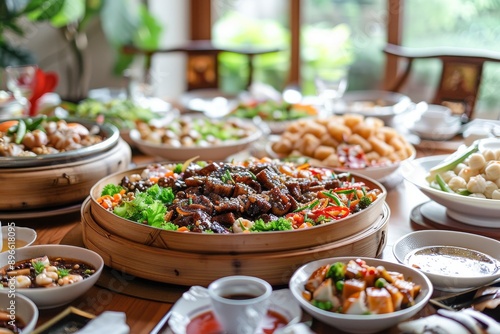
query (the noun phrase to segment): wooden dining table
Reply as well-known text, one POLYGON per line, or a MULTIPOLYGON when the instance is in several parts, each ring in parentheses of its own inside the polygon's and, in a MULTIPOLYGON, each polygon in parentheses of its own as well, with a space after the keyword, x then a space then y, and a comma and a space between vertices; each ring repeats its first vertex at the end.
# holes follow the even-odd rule
MULTIPOLYGON (((73 301, 70 305, 48 310, 40 310, 37 327, 41 326, 67 308, 65 307, 71 306, 92 314, 98 315, 106 311, 116 311, 125 313, 127 323, 130 328, 130 333, 150 333, 172 307, 174 303, 161 302, 129 295, 96 285, 84 295, 73 301)), ((388 191, 386 201, 390 209, 390 213, 387 242, 381 258, 396 262, 392 252, 392 247, 399 238, 417 229, 410 221, 410 213, 416 206, 429 200, 426 196, 421 193, 415 186, 405 180, 402 177, 386 187, 388 191)), ((26 226, 34 228, 38 235, 35 244, 57 244, 63 242, 67 234, 71 232, 81 224, 80 211, 48 218, 41 221, 34 219, 16 222, 20 226, 26 226)), ((133 158, 133 163, 137 165, 145 164, 156 161, 153 157, 146 156, 134 151, 133 158)), ((332 328, 317 321, 312 321, 312 329, 319 334, 335 332, 332 328)), ((426 148, 417 150, 417 157, 446 153, 435 147, 426 148)), ((430 303, 418 316, 426 315, 436 312, 430 303)), ((389 333, 398 333, 398 329, 394 328, 389 333)))

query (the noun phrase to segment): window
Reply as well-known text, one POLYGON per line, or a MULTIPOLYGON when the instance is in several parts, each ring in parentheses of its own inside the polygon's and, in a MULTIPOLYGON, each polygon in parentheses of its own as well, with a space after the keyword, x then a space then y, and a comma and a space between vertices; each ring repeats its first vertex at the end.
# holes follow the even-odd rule
MULTIPOLYGON (((457 0, 452 1, 432 0, 405 0, 402 45, 410 47, 428 47, 439 46, 481 49, 496 51, 500 51, 500 26, 497 21, 500 14, 500 1, 479 1, 457 0)), ((498 118, 498 110, 494 107, 500 105, 500 97, 498 93, 500 89, 500 63, 486 63, 484 67, 479 99, 476 106, 476 117, 491 118, 498 118)), ((439 80, 438 76, 441 70, 439 61, 426 61, 415 61, 414 75, 410 77, 406 90, 411 93, 411 97, 414 101, 431 99, 430 93, 439 80)))
POLYGON ((315 71, 324 66, 331 67, 349 66, 348 90, 378 89, 381 84, 385 59, 382 49, 387 40, 386 33, 386 0, 302 0, 301 44, 302 80, 306 93, 313 93, 312 81, 315 71))
MULTIPOLYGON (((279 55, 265 55, 256 60, 256 79, 271 84, 280 90, 291 80, 298 79, 304 92, 308 94, 314 93, 313 76, 319 66, 333 66, 350 65, 348 90, 384 89, 384 76, 391 79, 397 68, 397 63, 392 60, 386 61, 386 57, 382 50, 386 42, 412 47, 452 46, 500 51, 500 27, 497 22, 500 12, 500 0, 477 1, 463 0, 444 1, 440 0, 233 0, 212 0, 212 36, 214 41, 234 45, 280 45, 285 51, 279 55), (326 43, 320 41, 326 36, 326 43), (293 55, 300 52, 300 58, 293 55), (298 47, 293 44, 298 39, 298 47), (299 40, 295 34, 300 34, 299 40), (229 29, 229 22, 233 23, 229 29)), ((414 101, 431 100, 433 89, 439 79, 440 61, 417 61, 414 65, 415 69, 404 91, 414 101)), ((500 63, 487 63, 484 69, 480 96, 476 109, 476 117, 499 118, 495 106, 500 105, 500 97, 497 93, 500 89, 500 63)), ((237 60, 235 56, 224 55, 222 73, 223 87, 236 87, 237 81, 245 81, 234 77, 247 75, 242 59, 237 60)))
MULTIPOLYGON (((214 44, 226 47, 239 48, 280 48, 284 51, 278 53, 259 55, 254 58, 254 80, 264 82, 277 88, 285 86, 289 68, 289 45, 290 35, 288 17, 289 8, 287 0, 212 0, 212 39, 214 44)), ((226 52, 219 55, 220 64, 221 88, 225 91, 240 91, 245 88, 248 75, 247 56, 226 52)))
MULTIPOLYGON (((290 1, 284 0, 212 0, 212 40, 219 45, 238 47, 281 47, 284 51, 278 54, 262 55, 255 59, 256 72, 254 79, 270 84, 281 91, 287 83, 290 66, 290 58, 291 24, 300 24, 300 50, 301 75, 299 80, 304 94, 315 94, 313 80, 315 71, 322 67, 339 67, 350 66, 349 89, 371 89, 379 87, 382 81, 384 56, 381 50, 386 39, 385 26, 386 12, 385 8, 386 0, 301 0, 300 5, 300 22, 290 22, 290 1)), ((241 88, 247 74, 244 57, 229 53, 220 55, 222 84, 223 90, 241 88)))

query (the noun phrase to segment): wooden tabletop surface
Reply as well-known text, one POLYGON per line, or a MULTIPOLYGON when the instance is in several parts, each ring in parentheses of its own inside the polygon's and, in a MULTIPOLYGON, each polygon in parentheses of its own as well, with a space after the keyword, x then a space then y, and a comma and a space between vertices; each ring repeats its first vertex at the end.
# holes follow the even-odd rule
MULTIPOLYGON (((129 296, 94 286, 88 293, 74 301, 70 305, 90 313, 98 315, 107 310, 125 312, 131 333, 149 333, 174 304, 153 301, 129 296)), ((387 244, 382 256, 385 259, 394 260, 392 253, 392 245, 402 236, 415 230, 410 221, 410 213, 415 206, 428 200, 416 187, 403 180, 395 186, 388 189, 387 202, 391 211, 387 244)), ((35 244, 57 244, 72 230, 80 224, 80 217, 78 213, 53 218, 49 223, 40 224, 35 222, 19 223, 18 224, 32 227, 36 229, 38 236, 35 244)), ((49 310, 41 310, 37 327, 40 326, 64 310, 67 306, 49 310)), ((314 322, 313 329, 318 333, 332 333, 334 330, 320 323, 314 322)), ((132 161, 140 165, 154 160, 151 158, 135 154, 132 161)), ((432 154, 442 153, 435 149, 431 151, 419 151, 416 157, 432 154)), ((420 314, 427 314, 434 311, 430 305, 420 314)), ((398 333, 396 329, 390 332, 398 333)))

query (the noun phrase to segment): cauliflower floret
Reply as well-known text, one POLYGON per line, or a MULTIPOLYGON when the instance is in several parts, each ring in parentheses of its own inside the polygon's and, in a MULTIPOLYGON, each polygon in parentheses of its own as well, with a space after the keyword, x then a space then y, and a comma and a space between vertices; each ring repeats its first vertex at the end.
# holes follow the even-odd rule
POLYGON ((464 189, 467 187, 467 183, 462 177, 458 176, 453 176, 448 182, 449 187, 454 191, 458 191, 458 189, 464 189))
POLYGON ((475 153, 471 155, 469 159, 469 167, 474 170, 478 170, 478 171, 484 168, 486 161, 484 157, 481 153, 475 153))
POLYGON ((471 176, 467 184, 467 190, 471 192, 472 193, 478 193, 482 194, 485 192, 486 188, 486 181, 483 176, 479 175, 471 176))

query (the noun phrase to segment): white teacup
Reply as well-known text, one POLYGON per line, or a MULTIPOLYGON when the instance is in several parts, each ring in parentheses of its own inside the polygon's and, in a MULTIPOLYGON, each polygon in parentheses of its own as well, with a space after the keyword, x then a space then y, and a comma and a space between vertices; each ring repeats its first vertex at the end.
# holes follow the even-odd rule
POLYGON ((254 334, 258 329, 268 310, 272 288, 270 284, 259 278, 248 276, 229 276, 218 279, 209 285, 208 290, 215 316, 226 334, 254 334))
POLYGON ((440 127, 444 125, 449 121, 451 114, 451 110, 447 107, 440 105, 430 104, 425 112, 422 113, 420 120, 421 124, 425 127, 430 129, 440 127))

